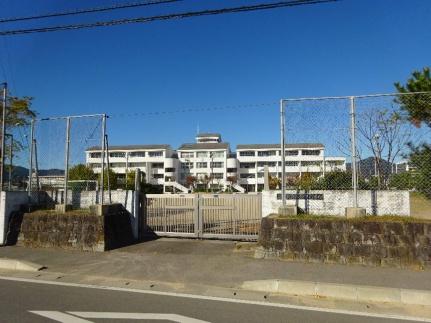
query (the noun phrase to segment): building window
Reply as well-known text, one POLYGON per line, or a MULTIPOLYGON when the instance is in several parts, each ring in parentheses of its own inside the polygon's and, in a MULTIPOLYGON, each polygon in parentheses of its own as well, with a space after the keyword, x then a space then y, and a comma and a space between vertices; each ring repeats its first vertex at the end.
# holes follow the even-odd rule
POLYGON ((196 157, 199 158, 204 158, 208 157, 208 152, 206 151, 198 151, 200 152, 196 152, 196 157))
POLYGON ((90 158, 101 158, 101 153, 99 152, 93 152, 95 153, 90 153, 90 158))
POLYGON ((205 179, 205 176, 209 176, 208 174, 204 173, 197 173, 196 176, 197 179, 202 181, 203 180, 205 179))
MULTIPOLYGON (((285 161, 285 166, 291 167, 298 166, 298 161, 285 161)), ((279 166, 281 166, 281 162, 279 162, 279 166)))
POLYGON ((299 155, 299 151, 297 150, 286 150, 285 153, 286 156, 295 156, 299 155))
POLYGON ((142 162, 138 163, 140 162, 135 163, 131 162, 130 164, 129 162, 129 167, 145 167, 146 165, 146 163, 142 162))
POLYGON ((110 167, 113 168, 119 168, 126 167, 126 164, 124 163, 110 163, 110 167))
POLYGON ((236 173, 237 172, 237 168, 227 168, 227 172, 230 173, 236 173))
POLYGON ((224 167, 224 163, 222 162, 211 162, 210 165, 211 168, 222 168, 224 167))
POLYGON ((242 151, 240 152, 239 153, 240 156, 248 157, 255 156, 255 151, 242 151))
POLYGON ((124 158, 125 156, 125 152, 111 152, 109 155, 110 157, 115 158, 124 158))
POLYGON ((344 162, 342 161, 330 161, 326 162, 326 165, 331 166, 343 166, 344 164, 344 162))
POLYGON ((244 179, 251 178, 255 178, 255 174, 253 173, 242 173, 241 175, 240 173, 240 178, 244 179))
POLYGON ((133 151, 135 152, 130 152, 129 155, 131 157, 145 157, 145 151, 133 151))
POLYGON ((274 150, 270 150, 268 151, 258 151, 258 156, 263 157, 276 156, 276 151, 274 150))
POLYGON ((181 168, 184 169, 193 169, 193 162, 183 162, 185 163, 181 163, 181 168))
POLYGON ((240 163, 240 168, 255 168, 255 163, 240 163))
POLYGON ((196 167, 199 168, 207 168, 207 164, 208 166, 207 162, 197 162, 196 167))
POLYGON ((151 157, 162 157, 163 155, 163 151, 150 151, 149 153, 148 151, 148 156, 151 157))
POLYGON ((301 164, 303 166, 321 166, 321 162, 319 161, 302 161, 301 164))
POLYGON ((277 163, 275 162, 258 162, 258 167, 262 167, 266 166, 271 167, 276 167, 277 163))
POLYGON ((213 158, 223 158, 225 155, 223 151, 212 151, 214 152, 210 152, 210 157, 213 158))
POLYGON ((165 168, 165 172, 175 172, 175 168, 165 168))
POLYGON ((153 174, 153 178, 155 179, 159 179, 164 178, 164 175, 162 174, 153 174))
POLYGON ((321 155, 320 154, 320 150, 302 150, 302 155, 315 156, 321 155))
POLYGON ((223 173, 213 173, 213 178, 216 179, 223 179, 224 175, 223 173))
POLYGON ((157 169, 163 169, 164 167, 164 163, 152 163, 151 166, 152 168, 157 169))
POLYGON ((194 156, 194 152, 181 152, 181 158, 193 158, 194 156))

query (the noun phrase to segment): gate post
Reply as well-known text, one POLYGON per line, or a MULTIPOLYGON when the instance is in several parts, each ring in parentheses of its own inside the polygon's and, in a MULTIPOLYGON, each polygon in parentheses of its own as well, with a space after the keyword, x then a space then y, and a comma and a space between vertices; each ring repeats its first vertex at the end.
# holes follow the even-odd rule
MULTIPOLYGON (((141 238, 141 211, 140 190, 140 170, 141 169, 137 168, 135 174, 135 180, 133 193, 133 203, 134 201, 133 210, 133 218, 134 222, 133 230, 134 238, 138 240, 141 238)), ((127 177, 126 180, 126 189, 128 189, 127 186, 127 177)))
POLYGON ((194 199, 194 227, 195 235, 197 238, 201 238, 202 236, 203 229, 202 226, 202 215, 200 211, 199 204, 199 194, 195 194, 194 199))

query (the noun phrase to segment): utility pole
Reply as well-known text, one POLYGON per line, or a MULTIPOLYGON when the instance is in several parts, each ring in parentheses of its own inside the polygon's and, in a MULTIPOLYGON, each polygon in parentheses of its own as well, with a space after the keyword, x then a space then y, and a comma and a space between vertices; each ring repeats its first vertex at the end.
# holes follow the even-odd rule
POLYGON ((8 185, 8 190, 11 191, 12 187, 12 176, 13 158, 13 151, 14 139, 13 135, 9 135, 11 139, 9 150, 9 168, 8 172, 9 176, 8 185))
POLYGON ((5 152, 5 144, 6 124, 6 109, 7 89, 7 83, 3 83, 3 102, 2 119, 1 140, 1 157, 0 178, 0 191, 3 191, 4 187, 4 172, 5 152))

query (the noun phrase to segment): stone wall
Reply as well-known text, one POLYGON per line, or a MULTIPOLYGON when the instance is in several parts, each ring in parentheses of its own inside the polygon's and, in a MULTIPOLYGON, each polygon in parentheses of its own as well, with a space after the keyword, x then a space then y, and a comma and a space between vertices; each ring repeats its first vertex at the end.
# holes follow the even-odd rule
POLYGON ((69 249, 87 251, 104 251, 132 244, 134 241, 129 215, 122 205, 116 204, 110 206, 108 213, 104 216, 93 215, 88 211, 70 212, 66 214, 60 214, 53 211, 38 211, 24 214, 22 221, 19 225, 19 233, 17 245, 31 247, 41 247, 69 249))
MULTIPOLYGON (((115 204, 118 203, 123 205, 123 206, 128 212, 132 225, 134 238, 138 240, 139 234, 139 192, 130 190, 113 190, 111 193, 111 202, 115 204)), ((93 205, 99 204, 101 193, 98 191, 78 191, 68 190, 68 204, 72 205, 73 209, 87 209, 93 205)), ((40 192, 38 200, 36 193, 32 199, 33 203, 42 205, 47 208, 54 209, 55 205, 58 204, 64 203, 64 191, 56 190, 44 191, 40 192)), ((104 194, 104 203, 109 203, 109 192, 105 191, 104 194)))
MULTIPOLYGON (((317 215, 345 216, 345 208, 353 206, 353 191, 319 190, 310 191, 306 193, 303 191, 298 192, 293 190, 286 190, 287 200, 287 205, 296 205, 307 213, 317 215)), ((408 191, 400 191, 396 190, 388 191, 378 191, 358 190, 358 206, 366 209, 367 214, 374 215, 391 215, 410 216, 410 197, 408 191)), ((281 191, 262 191, 262 216, 264 217, 278 212, 278 209, 281 204, 281 191)))
POLYGON ((431 265, 431 222, 406 222, 400 221, 388 222, 367 220, 367 221, 340 219, 331 220, 325 219, 308 220, 285 218, 271 216, 262 219, 261 232, 259 238, 260 247, 256 252, 256 257, 279 257, 285 259, 312 262, 351 264, 359 264, 377 266, 413 267, 426 267, 431 265))

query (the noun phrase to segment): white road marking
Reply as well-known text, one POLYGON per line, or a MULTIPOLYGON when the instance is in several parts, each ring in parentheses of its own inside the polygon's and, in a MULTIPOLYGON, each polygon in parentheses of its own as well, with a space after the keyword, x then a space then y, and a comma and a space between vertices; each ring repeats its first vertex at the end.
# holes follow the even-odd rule
POLYGON ((93 321, 90 321, 79 318, 80 317, 84 318, 103 319, 119 319, 142 320, 159 320, 170 321, 178 323, 211 323, 209 322, 200 320, 180 315, 175 314, 155 313, 132 313, 110 312, 77 312, 73 311, 68 314, 63 313, 58 311, 28 311, 34 314, 38 315, 63 323, 93 323, 93 321))
POLYGON ((57 311, 28 311, 31 313, 45 317, 50 319, 56 321, 63 323, 94 323, 91 321, 85 320, 74 316, 57 311))
POLYGON ((165 296, 178 297, 191 299, 215 301, 234 303, 272 307, 309 311, 338 314, 368 317, 393 319, 398 320, 407 320, 419 322, 426 322, 431 323, 431 318, 410 316, 386 314, 371 313, 356 311, 337 309, 331 309, 308 306, 257 301, 252 301, 219 297, 207 296, 181 293, 165 292, 149 290, 142 290, 127 288, 114 287, 83 284, 62 282, 31 279, 0 276, 1 281, 2 280, 24 282, 51 285, 70 287, 76 287, 94 289, 127 292, 142 294, 165 296))
POLYGON ((104 319, 118 319, 149 320, 164 320, 171 321, 179 323, 211 323, 209 322, 200 320, 180 315, 174 314, 152 313, 131 313, 109 312, 77 312, 73 311, 68 313, 81 317, 85 318, 104 319))

